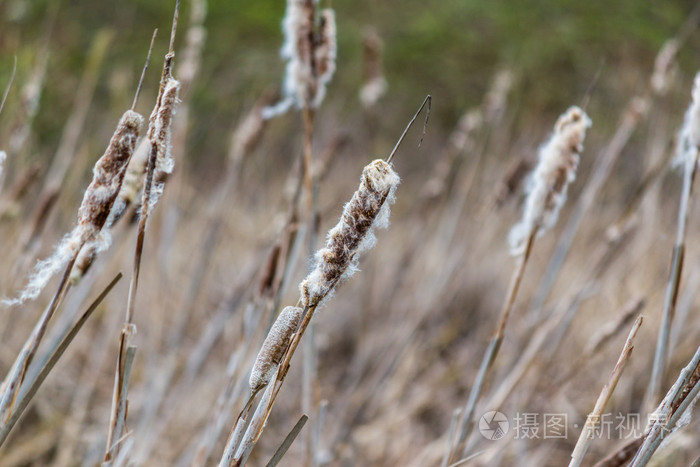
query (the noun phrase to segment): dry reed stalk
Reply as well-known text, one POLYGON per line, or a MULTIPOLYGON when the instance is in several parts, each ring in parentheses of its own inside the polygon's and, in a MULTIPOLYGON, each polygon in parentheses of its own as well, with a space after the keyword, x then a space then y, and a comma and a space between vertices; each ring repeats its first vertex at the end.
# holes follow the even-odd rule
POLYGON ((688 206, 698 162, 698 151, 700 151, 700 72, 695 78, 692 94, 692 102, 686 113, 684 124, 680 131, 678 145, 677 162, 684 165, 683 183, 679 207, 677 225, 677 234, 672 256, 671 264, 664 302, 661 324, 659 330, 653 366, 646 398, 646 407, 656 406, 661 390, 664 370, 668 356, 670 331, 675 311, 683 265, 685 249, 685 237, 688 218, 688 206))
POLYGON ((568 467, 576 467, 580 466, 593 438, 595 429, 600 422, 600 418, 604 409, 611 397, 629 359, 633 348, 633 341, 642 323, 643 319, 641 314, 635 321, 631 329, 619 358, 606 384, 603 388, 596 402, 593 410, 588 416, 580 436, 571 455, 571 460, 568 467))
POLYGON ((274 454, 270 461, 267 463, 266 467, 274 467, 279 464, 280 461, 303 428, 309 417, 305 414, 300 417, 300 418, 283 442, 274 454))
POLYGON ((555 124, 554 133, 540 150, 538 164, 534 170, 530 189, 526 201, 522 220, 511 231, 509 237, 511 253, 521 255, 513 275, 500 313, 499 320, 482 361, 465 408, 458 439, 454 452, 464 457, 467 453, 467 440, 473 428, 473 416, 487 376, 492 367, 499 350, 509 316, 514 306, 519 288, 536 236, 551 228, 556 221, 559 211, 565 202, 567 186, 574 178, 586 131, 592 122, 580 108, 574 106, 561 115, 555 124))
POLYGON ((697 400, 697 396, 700 392, 700 346, 694 356, 686 367, 684 367, 674 385, 670 388, 662 402, 650 416, 650 420, 641 445, 630 463, 630 467, 642 467, 646 465, 663 440, 690 421, 689 412, 686 421, 682 419, 693 406, 697 400))
MULTIPOLYGON (((76 388, 70 403, 69 416, 63 427, 60 437, 56 445, 57 451, 53 461, 55 467, 70 467, 77 456, 76 451, 81 441, 80 434, 84 429, 88 416, 91 412, 91 401, 95 395, 101 379, 101 375, 105 373, 105 367, 107 363, 110 350, 109 346, 104 345, 90 353, 89 359, 83 367, 76 381, 76 388)), ((93 334, 93 339, 99 339, 119 329, 121 318, 115 313, 103 317, 100 325, 93 334)))
POLYGON ((125 436, 128 396, 128 387, 131 369, 136 348, 133 342, 137 330, 133 322, 136 296, 148 217, 163 190, 163 185, 155 182, 154 176, 158 173, 168 173, 172 170, 173 164, 170 153, 171 124, 178 98, 179 83, 172 75, 173 61, 175 57, 174 44, 179 14, 180 0, 177 0, 173 17, 168 53, 165 56, 157 100, 149 119, 148 136, 150 143, 150 150, 145 177, 135 251, 133 272, 128 295, 125 324, 120 335, 119 348, 114 383, 110 421, 104 460, 107 465, 111 465, 120 456, 121 446, 120 442, 125 436))
POLYGON ((678 34, 667 42, 674 46, 664 46, 658 53, 649 89, 642 95, 633 97, 627 105, 616 130, 608 145, 600 152, 594 163, 592 171, 570 216, 561 234, 530 307, 536 317, 545 304, 568 254, 574 239, 582 222, 611 173, 613 168, 640 122, 646 118, 655 99, 663 95, 665 88, 658 85, 664 83, 671 69, 673 54, 687 39, 689 35, 697 26, 697 19, 700 9, 696 9, 693 14, 688 18, 678 34))
POLYGON ((596 464, 595 467, 621 467, 628 464, 633 457, 639 462, 647 462, 651 456, 661 440, 678 428, 677 424, 681 419, 683 413, 695 399, 700 385, 700 346, 690 362, 680 373, 676 381, 669 390, 661 403, 650 417, 649 423, 645 432, 644 436, 631 441, 607 456, 596 464), (640 454, 641 448, 646 442, 645 451, 640 454), (651 436, 652 440, 647 443, 647 439, 651 436), (695 396, 691 397, 692 391, 695 391, 695 396))
POLYGON ((121 278, 121 273, 119 273, 90 305, 79 319, 64 336, 60 343, 40 370, 35 379, 26 382, 28 387, 21 397, 18 398, 15 409, 11 414, 11 416, 0 425, 0 445, 1 447, 12 429, 39 388, 87 320, 121 278))

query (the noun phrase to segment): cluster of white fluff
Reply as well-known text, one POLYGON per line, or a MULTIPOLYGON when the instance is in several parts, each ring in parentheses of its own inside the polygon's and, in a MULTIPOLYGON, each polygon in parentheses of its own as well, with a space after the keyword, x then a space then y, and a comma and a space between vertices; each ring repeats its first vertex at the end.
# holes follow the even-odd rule
POLYGON ((692 101, 685 114, 684 121, 679 133, 677 143, 676 154, 672 162, 673 166, 679 168, 683 168, 688 164, 697 160, 698 149, 700 146, 700 71, 695 77, 692 93, 692 101))
POLYGON ((150 118, 150 123, 148 135, 156 152, 156 163, 154 173, 154 181, 152 185, 149 201, 148 212, 150 213, 158 202, 164 190, 164 183, 156 180, 161 176, 172 173, 174 166, 174 161, 171 154, 172 122, 174 116, 179 102, 179 96, 180 82, 170 76, 164 86, 162 98, 159 104, 153 111, 150 118))
POLYGON ((275 105, 263 109, 262 115, 265 120, 284 113, 294 106, 299 109, 307 107, 316 108, 320 105, 325 95, 325 90, 334 73, 337 53, 336 25, 334 11, 326 8, 320 14, 321 21, 317 39, 315 32, 314 15, 316 0, 288 0, 286 12, 283 22, 284 43, 280 51, 281 58, 287 62, 283 84, 283 99, 275 105))
POLYGON ((107 249, 111 243, 111 236, 107 230, 103 230, 85 244, 81 238, 86 236, 85 230, 90 226, 78 225, 72 231, 64 236, 48 258, 37 261, 26 285, 18 297, 11 299, 3 299, 2 304, 7 306, 20 305, 28 300, 34 300, 46 286, 52 277, 66 267, 71 260, 81 251, 90 250, 96 254, 107 249))
POLYGON ((320 39, 317 46, 314 50, 316 69, 315 95, 312 100, 312 107, 318 108, 324 99, 326 91, 326 87, 330 82, 336 69, 337 47, 337 37, 335 14, 333 9, 328 8, 323 10, 321 13, 320 39))
POLYGON ((395 202, 395 192, 400 180, 398 174, 384 160, 375 160, 364 168, 360 186, 349 202, 345 204, 340 220, 328 233, 325 247, 317 251, 314 257, 314 268, 299 286, 303 305, 306 306, 320 305, 324 301, 332 297, 336 286, 350 277, 358 270, 357 265, 361 253, 372 248, 376 242, 375 230, 389 227, 390 207, 395 202), (368 199, 372 202, 382 203, 367 232, 358 233, 355 221, 368 199), (325 255, 333 252, 339 244, 348 252, 349 260, 346 264, 329 263, 325 255), (361 240, 354 245, 346 239, 357 239, 361 234, 361 240), (332 277, 329 281, 329 271, 333 272, 332 277))
POLYGON ((528 181, 526 201, 522 220, 512 228, 509 237, 510 250, 513 255, 521 254, 531 233, 536 232, 539 236, 555 224, 560 210, 565 202, 568 184, 574 180, 587 128, 591 127, 591 120, 581 108, 572 105, 558 120, 551 137, 539 150, 538 164, 528 181))

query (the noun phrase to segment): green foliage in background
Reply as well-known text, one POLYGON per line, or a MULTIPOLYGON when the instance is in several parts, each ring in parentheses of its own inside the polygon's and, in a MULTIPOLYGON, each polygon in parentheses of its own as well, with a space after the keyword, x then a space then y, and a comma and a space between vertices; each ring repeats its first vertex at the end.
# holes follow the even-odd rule
MULTIPOLYGON (((436 121, 448 128, 465 108, 479 103, 495 71, 505 66, 514 70, 519 78, 513 95, 520 113, 527 109, 528 118, 543 114, 556 114, 572 103, 579 102, 602 63, 602 79, 596 91, 607 106, 624 105, 631 91, 644 85, 652 65, 653 57, 664 40, 676 33, 694 4, 687 0, 641 2, 637 0, 600 1, 550 0, 505 1, 445 0, 414 0, 372 1, 332 1, 337 13, 339 32, 339 68, 329 89, 327 106, 336 101, 351 110, 360 108, 356 96, 362 80, 362 34, 368 25, 376 28, 385 41, 385 68, 390 87, 385 101, 401 121, 427 91, 433 94, 436 121), (626 93, 617 92, 622 85, 626 93)), ((52 8, 58 8, 51 38, 50 77, 40 105, 57 110, 62 114, 69 112, 90 41, 100 29, 111 28, 116 32, 96 98, 96 103, 123 108, 129 101, 116 102, 117 77, 124 76, 128 85, 135 85, 153 27, 160 30, 143 105, 154 92, 160 58, 166 48, 174 1, 158 0, 102 1, 0 0, 0 86, 7 82, 14 54, 19 58, 18 87, 29 74, 52 8)), ((286 6, 283 0, 211 0, 206 24, 208 33, 202 71, 192 90, 194 117, 193 139, 209 150, 221 152, 224 136, 239 114, 266 89, 280 87, 284 65, 277 54, 282 41, 280 22, 286 6)), ((41 128, 42 142, 54 145, 63 123, 51 112, 41 115, 37 124, 41 128)), ((695 72, 699 42, 695 36, 680 58, 688 74, 695 72)), ((183 0, 180 31, 186 30, 189 5, 183 0)), ((112 120, 120 109, 112 109, 110 114, 94 118, 112 120)))

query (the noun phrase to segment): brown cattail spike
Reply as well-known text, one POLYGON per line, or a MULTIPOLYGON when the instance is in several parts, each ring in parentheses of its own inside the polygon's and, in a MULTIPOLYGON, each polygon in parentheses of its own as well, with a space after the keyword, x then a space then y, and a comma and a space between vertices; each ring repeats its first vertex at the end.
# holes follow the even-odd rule
POLYGON ((105 153, 98 161, 93 170, 93 179, 86 191, 78 214, 80 227, 85 241, 96 235, 103 227, 121 187, 127 165, 133 153, 143 119, 138 113, 130 110, 124 113, 105 153))
POLYGON ((316 306, 331 293, 338 282, 347 278, 355 272, 358 253, 372 247, 375 239, 373 232, 376 227, 382 228, 387 226, 390 205, 394 202, 394 192, 400 181, 399 177, 387 161, 375 160, 364 168, 359 189, 354 194, 350 201, 345 206, 340 221, 328 234, 325 247, 317 252, 315 256, 316 264, 315 268, 300 285, 300 289, 303 305, 309 307, 316 306))
POLYGON ((6 305, 20 304, 27 300, 36 298, 46 285, 52 276, 76 257, 83 246, 96 247, 97 251, 108 246, 108 236, 102 232, 114 203, 121 188, 126 168, 133 153, 143 120, 142 116, 129 109, 123 115, 104 154, 97 162, 93 170, 93 178, 84 195, 83 200, 78 212, 78 225, 62 239, 50 257, 37 263, 27 285, 17 299, 3 300, 6 305))
POLYGON ((302 318, 304 310, 298 307, 288 306, 282 310, 269 332, 257 357, 249 379, 249 385, 252 391, 256 391, 267 385, 270 381, 272 376, 282 360, 289 344, 302 318))

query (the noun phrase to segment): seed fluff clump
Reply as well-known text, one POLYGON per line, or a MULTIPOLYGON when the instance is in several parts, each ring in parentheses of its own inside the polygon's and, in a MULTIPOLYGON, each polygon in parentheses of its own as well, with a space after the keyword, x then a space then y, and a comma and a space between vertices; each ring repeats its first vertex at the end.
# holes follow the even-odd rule
POLYGON ((109 244, 109 236, 103 229, 115 200, 121 188, 126 168, 133 153, 144 117, 129 109, 122 116, 106 151, 96 163, 93 170, 93 178, 84 195, 78 214, 78 225, 61 240, 50 257, 37 263, 25 288, 16 299, 2 300, 5 305, 16 305, 37 297, 53 275, 65 267, 79 252, 85 246, 99 250, 105 249, 109 244))
POLYGON ((539 150, 538 163, 528 182, 524 213, 521 221, 512 228, 509 237, 510 251, 512 255, 521 254, 524 250, 529 237, 534 231, 539 237, 556 223, 560 209, 565 204, 568 184, 574 181, 587 129, 591 126, 591 120, 581 108, 572 105, 557 121, 552 136, 539 150))
POLYGON ((305 307, 314 307, 330 296, 338 283, 348 278, 356 271, 358 258, 360 253, 371 248, 375 242, 374 229, 388 227, 390 207, 395 202, 395 191, 400 181, 398 174, 393 170, 390 164, 382 160, 375 160, 363 169, 360 186, 345 206, 338 224, 328 232, 325 247, 315 253, 315 267, 300 285, 301 300, 305 307))

